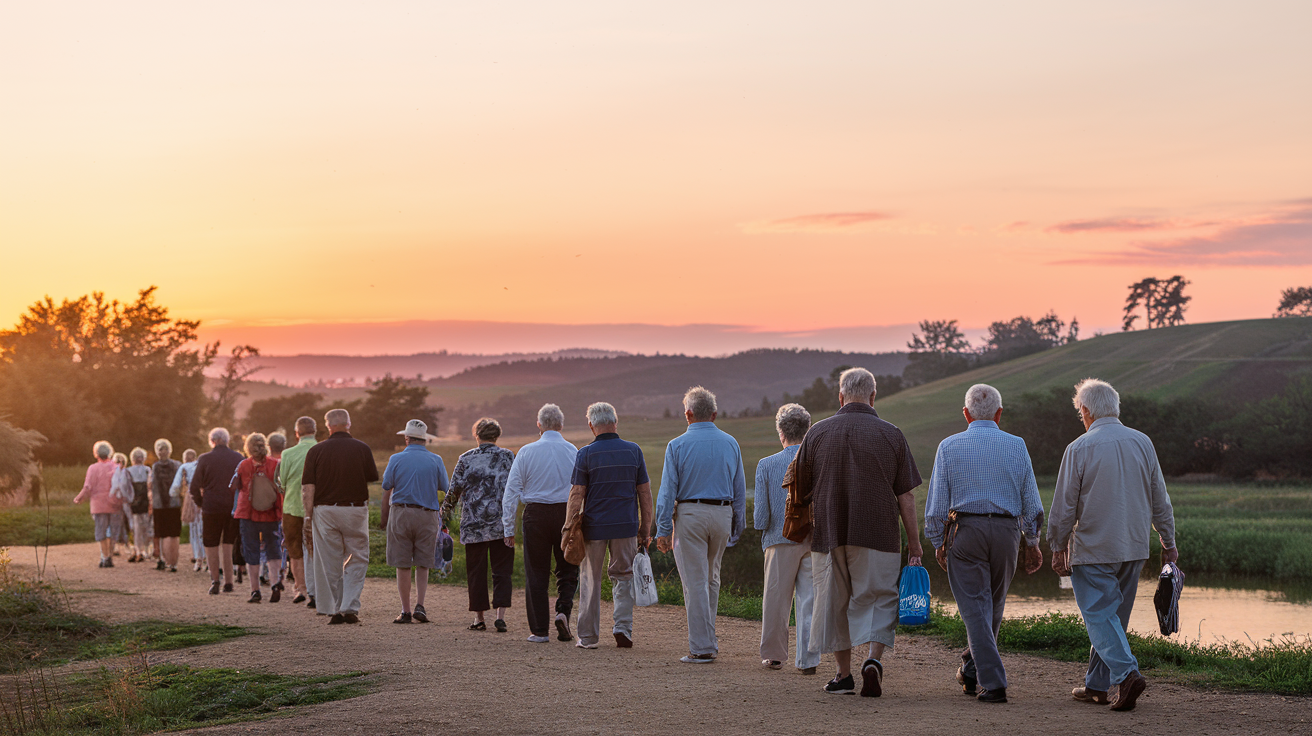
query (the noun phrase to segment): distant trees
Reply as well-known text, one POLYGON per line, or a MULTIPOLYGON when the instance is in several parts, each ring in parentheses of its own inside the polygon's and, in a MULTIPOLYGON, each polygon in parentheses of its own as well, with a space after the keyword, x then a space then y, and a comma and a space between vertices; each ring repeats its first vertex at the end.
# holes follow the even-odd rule
POLYGON ((394 378, 389 374, 375 381, 357 410, 351 407, 352 421, 352 434, 376 449, 387 449, 404 443, 397 435, 410 419, 420 419, 429 427, 429 433, 436 435, 438 428, 438 414, 445 409, 438 407, 431 407, 426 404, 429 391, 428 387, 408 385, 402 378, 394 378))
POLYGON ((908 363, 902 375, 912 386, 963 372, 971 366, 972 351, 969 343, 959 328, 957 320, 926 320, 919 323, 920 333, 915 334, 907 345, 910 350, 908 363))
POLYGON ((1278 318, 1291 317, 1312 316, 1312 287, 1291 287, 1282 291, 1278 308, 1274 316, 1278 318))
MULTIPOLYGON (((817 377, 812 385, 804 389, 800 394, 795 396, 785 392, 781 403, 797 403, 803 405, 810 413, 836 411, 839 407, 839 379, 843 371, 853 366, 841 365, 832 369, 828 377, 817 377)), ((905 385, 902 375, 875 375, 876 383, 877 397, 886 397, 901 391, 905 385)))
POLYGON ((981 362, 1000 362, 1078 341, 1079 328, 1078 320, 1073 318, 1069 326, 1056 315, 1055 311, 1050 311, 1037 321, 1022 315, 1007 321, 995 321, 990 325, 983 348, 980 353, 981 362))
POLYGON ((1183 324, 1185 308, 1192 297, 1184 295, 1184 290, 1191 282, 1179 275, 1163 280, 1151 276, 1129 286, 1129 293, 1124 308, 1123 331, 1134 330, 1134 324, 1140 315, 1136 313, 1142 305, 1148 329, 1183 324))
POLYGON ((247 393, 242 387, 242 383, 264 367, 252 363, 259 355, 259 349, 249 345, 237 345, 232 348, 207 412, 207 422, 213 426, 233 426, 236 420, 235 414, 236 402, 247 393))
POLYGON ((310 392, 299 392, 293 394, 254 401, 251 406, 242 425, 247 431, 267 433, 280 429, 286 430, 290 440, 294 427, 295 421, 302 416, 310 416, 316 420, 318 439, 327 438, 327 430, 323 422, 323 415, 327 409, 323 405, 324 394, 310 392))
POLYGON ((34 455, 34 449, 47 439, 37 431, 21 429, 0 418, 0 499, 12 494, 20 489, 34 473, 37 467, 34 455))

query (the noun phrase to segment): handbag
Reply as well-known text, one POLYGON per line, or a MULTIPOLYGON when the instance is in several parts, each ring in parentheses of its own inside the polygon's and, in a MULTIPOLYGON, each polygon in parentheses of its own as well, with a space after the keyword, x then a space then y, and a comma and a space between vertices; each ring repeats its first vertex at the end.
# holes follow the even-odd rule
POLYGON ((812 508, 809 502, 803 504, 799 497, 799 489, 796 477, 796 458, 788 466, 782 485, 787 491, 784 523, 782 529, 782 534, 786 539, 799 544, 804 542, 811 534, 813 530, 812 508))
POLYGON ((654 581, 651 560, 645 548, 640 548, 633 559, 632 568, 635 606, 650 606, 659 602, 659 597, 654 581))
POLYGON ((583 531, 583 503, 581 502, 576 512, 568 517, 562 531, 561 548, 566 562, 573 565, 579 565, 584 561, 586 554, 586 541, 583 531))

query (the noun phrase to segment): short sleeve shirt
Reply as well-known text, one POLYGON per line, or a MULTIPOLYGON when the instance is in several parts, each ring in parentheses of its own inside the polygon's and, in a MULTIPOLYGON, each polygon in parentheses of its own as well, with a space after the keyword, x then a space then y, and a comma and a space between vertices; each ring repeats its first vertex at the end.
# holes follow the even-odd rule
POLYGON ((636 487, 649 481, 641 448, 635 443, 623 440, 615 433, 603 433, 579 450, 576 456, 572 484, 587 488, 584 500, 583 517, 584 538, 590 540, 626 539, 638 535, 639 514, 636 487))
POLYGON ((306 455, 301 483, 314 485, 313 504, 320 505, 357 504, 368 502, 369 497, 368 484, 379 480, 378 470, 369 446, 346 432, 335 432, 327 439, 311 447, 306 455))
POLYGON ((812 505, 814 526, 812 552, 826 553, 842 545, 859 546, 890 553, 900 553, 902 537, 897 497, 916 488, 922 481, 905 437, 896 426, 880 418, 870 405, 849 402, 833 416, 817 423, 808 431, 795 459, 799 496, 805 502, 808 498, 812 505))

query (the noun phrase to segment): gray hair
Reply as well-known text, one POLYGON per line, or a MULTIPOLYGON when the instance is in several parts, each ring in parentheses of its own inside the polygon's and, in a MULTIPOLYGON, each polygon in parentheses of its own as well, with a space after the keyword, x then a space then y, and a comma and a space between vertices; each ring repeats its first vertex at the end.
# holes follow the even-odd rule
POLYGON ((611 404, 604 402, 597 402, 592 404, 588 407, 586 412, 587 420, 593 427, 600 427, 617 425, 618 419, 616 409, 611 404))
POLYGON ((800 443, 806 434, 811 424, 811 414, 800 404, 790 403, 782 406, 777 411, 775 420, 777 431, 786 443, 791 444, 800 443))
POLYGON ((839 383, 840 393, 849 401, 866 401, 877 391, 876 382, 874 376, 869 370, 861 367, 852 367, 840 373, 839 383))
POLYGON ((116 452, 113 456, 113 460, 118 464, 125 466, 129 465, 129 461, 127 456, 121 452, 116 452))
POLYGON ((193 449, 189 448, 183 451, 182 458, 184 462, 189 462, 194 461, 197 456, 197 451, 193 449))
POLYGON ((965 394, 965 406, 973 420, 992 420, 1002 407, 1002 400, 999 390, 989 385, 980 383, 971 386, 965 394))
POLYGON ((130 459, 133 464, 144 463, 147 458, 147 452, 144 448, 136 447, 131 450, 129 455, 130 459))
POLYGON ((328 427, 349 427, 351 423, 349 412, 346 409, 340 408, 329 410, 325 415, 325 422, 328 427))
POLYGON ((231 439, 229 431, 225 428, 221 427, 215 427, 209 433, 209 441, 212 443, 222 445, 227 445, 231 439))
POLYGON ((475 424, 473 428, 473 435, 481 442, 494 442, 502 435, 502 429, 498 421, 492 418, 485 417, 479 419, 475 424))
POLYGON ((695 386, 687 390, 683 399, 683 405, 686 411, 691 412, 694 420, 700 422, 711 421, 718 410, 718 407, 715 394, 701 386, 695 386))
POLYGON ((157 457, 161 457, 171 455, 173 448, 171 442, 167 439, 162 438, 157 440, 154 445, 155 452, 157 457))
POLYGON ((542 406, 539 411, 537 417, 538 424, 545 430, 550 430, 559 431, 563 428, 564 418, 564 414, 558 405, 549 403, 542 406))
POLYGON ((1108 383, 1098 379, 1086 378, 1075 386, 1075 394, 1073 398, 1073 404, 1077 412, 1082 408, 1087 409, 1093 419, 1119 416, 1119 393, 1108 383))
POLYGON ((287 442, 287 436, 280 431, 269 434, 267 438, 268 446, 271 452, 281 453, 286 448, 287 442))
POLYGON ((315 434, 317 430, 317 423, 312 417, 306 416, 302 416, 296 420, 295 427, 295 432, 300 436, 310 436, 315 434))
POLYGON ((252 456, 255 454, 252 451, 256 446, 263 445, 267 451, 268 446, 267 439, 262 433, 253 433, 245 437, 244 448, 248 456, 252 456))
POLYGON ((93 444, 93 453, 98 459, 107 460, 113 456, 114 452, 112 445, 109 442, 101 440, 93 444))

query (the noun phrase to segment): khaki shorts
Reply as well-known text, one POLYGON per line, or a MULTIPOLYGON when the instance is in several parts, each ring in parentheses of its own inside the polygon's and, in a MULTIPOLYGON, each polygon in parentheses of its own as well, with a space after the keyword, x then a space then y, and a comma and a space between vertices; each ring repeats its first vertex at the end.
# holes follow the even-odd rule
POLYGON ((431 568, 434 563, 437 539, 441 523, 437 512, 433 510, 392 505, 389 510, 387 534, 386 564, 393 567, 402 568, 418 567, 431 568))
POLYGON ((304 529, 304 517, 287 514, 282 517, 283 535, 283 545, 289 559, 303 559, 304 553, 303 533, 304 529))

